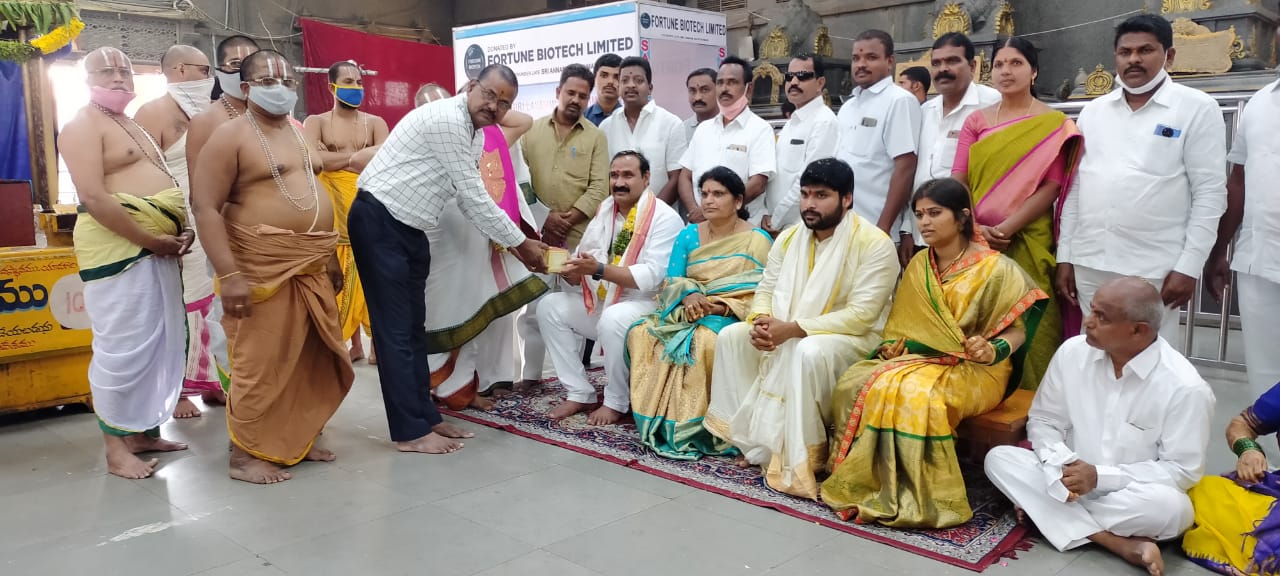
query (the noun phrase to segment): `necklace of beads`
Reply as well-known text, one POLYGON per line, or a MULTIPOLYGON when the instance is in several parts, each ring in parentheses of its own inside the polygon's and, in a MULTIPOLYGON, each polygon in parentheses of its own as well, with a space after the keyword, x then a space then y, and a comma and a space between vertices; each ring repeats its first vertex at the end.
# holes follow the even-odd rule
POLYGON ((133 141, 143 155, 156 167, 173 181, 175 188, 179 187, 179 182, 163 160, 163 153, 154 139, 131 118, 126 117, 138 132, 142 133, 155 153, 154 157, 150 154, 133 132, 128 129, 120 119, 120 115, 115 114, 104 107, 95 103, 94 105, 105 115, 113 120, 133 141))
POLYGON ((313 221, 309 230, 314 230, 319 215, 318 204, 318 192, 313 171, 313 165, 303 137, 292 122, 287 122, 296 139, 304 161, 304 168, 310 191, 310 205, 302 203, 307 199, 307 195, 297 196, 290 195, 268 142, 253 113, 249 113, 245 115, 257 136, 269 166, 270 172, 277 186, 279 194, 283 197, 299 212, 314 211, 313 221))
POLYGON ((240 115, 239 111, 230 103, 225 94, 219 97, 219 100, 223 105, 230 119, 235 119, 240 115))

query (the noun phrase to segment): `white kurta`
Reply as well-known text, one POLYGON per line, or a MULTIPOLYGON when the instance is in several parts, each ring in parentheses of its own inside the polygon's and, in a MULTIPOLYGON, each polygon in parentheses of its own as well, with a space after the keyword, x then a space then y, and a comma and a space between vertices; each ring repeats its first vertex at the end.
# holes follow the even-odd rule
POLYGON ((830 395, 842 373, 878 345, 892 290, 900 269, 892 241, 871 223, 850 211, 832 237, 819 243, 803 224, 784 231, 771 249, 766 271, 754 298, 752 316, 768 315, 784 321, 797 321, 808 336, 787 341, 772 352, 760 352, 750 343, 750 322, 732 324, 720 331, 712 374, 711 399, 704 425, 710 432, 738 447, 752 464, 765 465, 766 480, 772 489, 816 499, 818 486, 813 472, 825 465, 830 395))
POLYGON ((634 129, 628 123, 624 107, 620 106, 598 126, 608 140, 610 158, 622 151, 633 150, 641 152, 650 163, 650 188, 657 193, 662 191, 668 182, 668 173, 681 169, 680 160, 686 150, 688 143, 683 124, 678 117, 660 106, 654 101, 650 101, 641 110, 634 129))
POLYGON ((1120 536, 1165 540, 1177 537, 1193 523, 1193 510, 1185 492, 1199 481, 1203 471, 1215 400, 1211 389, 1186 359, 1161 338, 1127 364, 1117 379, 1109 356, 1088 344, 1084 335, 1066 341, 1055 355, 1030 409, 1026 430, 1035 452, 1009 446, 994 448, 986 458, 986 471, 993 483, 1034 521, 1044 536, 1060 551, 1079 547, 1092 535, 1106 530, 1120 536), (1097 468, 1097 489, 1071 504, 1050 496, 1050 488, 1060 477, 1046 476, 1044 469, 1054 450, 1064 447, 1097 468))
POLYGON ((855 88, 851 97, 841 107, 837 117, 840 131, 837 157, 850 165, 855 174, 854 211, 876 225, 883 213, 891 213, 896 217, 890 230, 900 230, 905 206, 886 206, 896 158, 917 151, 922 116, 919 103, 914 95, 893 83, 895 79, 891 76, 866 89, 855 88))
MULTIPOLYGON (((775 138, 771 125, 747 108, 726 125, 723 116, 719 115, 698 125, 685 153, 680 160, 680 165, 691 172, 695 201, 700 204, 701 196, 698 190, 698 183, 702 175, 713 168, 723 166, 733 170, 746 185, 752 176, 762 175, 769 179, 774 178, 776 171, 775 138)), ((753 224, 758 224, 766 206, 766 195, 762 194, 747 206, 753 224)))
MULTIPOLYGON (((648 235, 633 265, 628 268, 637 284, 637 289, 623 289, 606 281, 607 297, 595 299, 594 313, 588 313, 581 286, 569 287, 560 292, 544 296, 537 305, 538 328, 557 375, 567 391, 568 400, 585 404, 595 403, 598 395, 589 382, 581 358, 581 338, 596 340, 603 350, 607 380, 604 405, 623 414, 630 410, 629 370, 625 362, 625 337, 630 325, 656 307, 655 296, 663 281, 675 240, 685 224, 674 210, 646 190, 637 208, 637 214, 644 214, 646 202, 654 205, 654 211, 648 235)), ((614 198, 608 197, 601 205, 599 211, 588 227, 578 248, 579 253, 589 254, 599 262, 608 262, 609 248, 623 229, 626 214, 614 210, 614 198)), ((583 280, 593 296, 599 284, 588 278, 583 280)), ((635 246, 638 237, 633 237, 631 246, 635 246)))

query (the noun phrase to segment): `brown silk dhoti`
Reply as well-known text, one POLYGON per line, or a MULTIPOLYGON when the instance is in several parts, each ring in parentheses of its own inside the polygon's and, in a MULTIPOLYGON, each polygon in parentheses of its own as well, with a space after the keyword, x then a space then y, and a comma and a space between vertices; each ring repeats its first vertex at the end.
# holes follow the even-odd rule
POLYGON ((297 233, 263 225, 253 227, 227 222, 230 245, 241 271, 252 287, 253 314, 246 318, 223 317, 232 359, 232 376, 226 418, 231 439, 236 445, 258 459, 290 466, 303 459, 352 386, 354 375, 342 338, 335 293, 326 269, 335 251, 337 232, 297 233))

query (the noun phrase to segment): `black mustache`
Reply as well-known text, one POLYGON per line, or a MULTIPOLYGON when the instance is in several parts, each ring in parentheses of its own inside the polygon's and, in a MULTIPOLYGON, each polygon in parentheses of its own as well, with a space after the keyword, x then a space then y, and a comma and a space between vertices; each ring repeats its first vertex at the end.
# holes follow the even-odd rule
POLYGON ((935 81, 946 80, 955 80, 956 78, 954 75, 948 72, 941 72, 936 74, 934 78, 935 81))
POLYGON ((1145 69, 1140 66, 1131 66, 1125 70, 1125 74, 1131 71, 1144 72, 1145 72, 1145 69))
POLYGON ((727 92, 723 92, 719 95, 722 97, 731 97, 731 94, 727 92))
POLYGON ((811 217, 821 218, 821 214, 815 211, 805 211, 801 213, 801 217, 806 217, 813 216, 811 217))
POLYGON ((695 100, 692 105, 695 106, 699 105, 706 106, 707 104, 705 101, 701 100, 695 100))
POLYGON ((788 89, 789 94, 790 93, 800 93, 803 91, 798 87, 792 87, 788 89))
POLYGON ((629 186, 614 186, 612 189, 613 193, 630 193, 631 190, 629 186))

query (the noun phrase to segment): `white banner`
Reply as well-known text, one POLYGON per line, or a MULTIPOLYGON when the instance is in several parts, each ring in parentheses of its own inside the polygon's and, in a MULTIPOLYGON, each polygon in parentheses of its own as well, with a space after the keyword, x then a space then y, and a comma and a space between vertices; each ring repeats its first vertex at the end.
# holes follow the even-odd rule
POLYGON ((642 3, 638 6, 639 16, 639 30, 641 37, 685 42, 722 47, 726 46, 727 36, 727 18, 725 14, 691 10, 665 5, 642 3))

